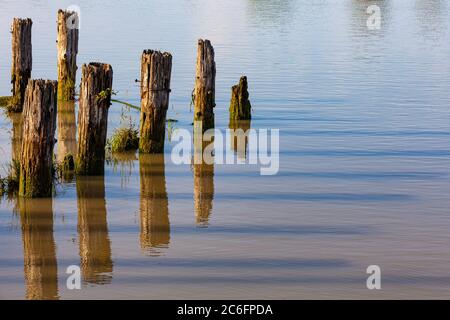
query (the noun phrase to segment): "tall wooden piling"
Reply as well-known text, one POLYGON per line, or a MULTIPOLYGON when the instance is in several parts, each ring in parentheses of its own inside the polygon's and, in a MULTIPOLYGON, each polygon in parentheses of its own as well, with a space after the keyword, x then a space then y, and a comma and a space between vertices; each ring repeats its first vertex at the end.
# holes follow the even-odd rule
POLYGON ((58 100, 67 101, 74 100, 75 96, 75 89, 77 65, 76 60, 78 52, 78 39, 79 35, 78 24, 78 13, 71 11, 58 10, 57 25, 58 76, 58 100))
POLYGON ((74 175, 76 151, 77 151, 76 136, 76 126, 75 105, 75 101, 62 101, 58 101, 57 132, 58 132, 57 139, 57 155, 56 159, 58 163, 60 171, 60 176, 64 181, 69 182, 71 181, 74 175))
POLYGON ((32 20, 28 18, 26 19, 14 18, 11 29, 12 37, 12 67, 11 72, 12 96, 8 103, 8 111, 21 112, 23 107, 25 93, 28 82, 31 76, 32 66, 32 44, 31 40, 32 24, 32 20))
POLYGON ((215 88, 216 67, 214 59, 214 50, 209 40, 198 39, 198 44, 195 87, 193 92, 194 112, 194 121, 201 121, 203 130, 204 131, 214 127, 215 88))
POLYGON ((54 137, 56 128, 57 102, 57 81, 41 80, 29 80, 25 95, 23 115, 23 132, 20 163, 19 195, 26 197, 46 197, 51 196, 52 190, 52 171, 53 149, 55 141, 54 137))
POLYGON ((141 105, 140 128, 140 136, 139 149, 141 153, 162 153, 164 148, 166 117, 169 101, 172 60, 171 54, 166 52, 162 53, 158 51, 148 50, 143 52, 141 59, 141 105))
POLYGON ((104 173, 105 146, 106 142, 108 110, 111 102, 113 71, 111 66, 107 64, 97 63, 91 63, 82 65, 82 74, 79 105, 77 139, 77 148, 76 173, 80 175, 100 175, 104 173))
POLYGON ((242 76, 238 84, 232 87, 232 92, 229 111, 230 113, 230 120, 251 120, 251 104, 249 100, 248 85, 246 76, 242 76))

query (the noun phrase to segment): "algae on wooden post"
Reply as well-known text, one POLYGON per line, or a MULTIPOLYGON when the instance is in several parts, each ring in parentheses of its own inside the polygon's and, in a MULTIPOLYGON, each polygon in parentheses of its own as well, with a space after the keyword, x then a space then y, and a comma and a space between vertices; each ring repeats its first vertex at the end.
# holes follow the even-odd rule
POLYGON ((20 163, 19 195, 26 197, 47 197, 52 195, 52 188, 53 150, 55 142, 55 138, 57 107, 57 81, 41 80, 30 80, 26 90, 23 114, 23 132, 20 163))
POLYGON ((75 88, 77 65, 76 60, 78 52, 78 39, 79 35, 78 22, 78 12, 59 10, 57 20, 57 38, 58 60, 58 100, 67 101, 74 100, 75 96, 75 88))
POLYGON ((251 105, 249 99, 248 87, 247 80, 247 76, 242 76, 238 84, 232 87, 232 93, 229 112, 230 112, 230 120, 251 120, 251 105))
POLYGON ((113 73, 112 67, 108 64, 96 63, 91 63, 82 65, 82 74, 78 118, 77 144, 76 173, 79 175, 100 175, 104 173, 105 148, 107 131, 107 126, 108 110, 110 106, 111 100, 113 73))
POLYGON ((201 121, 203 130, 204 131, 214 127, 214 121, 215 93, 215 87, 216 67, 214 59, 215 55, 213 47, 209 40, 198 39, 198 44, 195 87, 193 92, 194 112, 194 121, 201 121))
POLYGON ((141 105, 139 149, 140 153, 162 153, 164 148, 166 117, 169 101, 170 86, 172 62, 172 55, 166 52, 162 53, 158 51, 147 50, 143 52, 141 60, 141 105))
POLYGON ((25 92, 28 82, 31 76, 32 66, 32 44, 31 40, 32 20, 28 18, 24 19, 14 18, 11 29, 12 37, 12 67, 11 72, 12 96, 9 100, 8 105, 8 110, 14 112, 22 112, 23 107, 25 92))

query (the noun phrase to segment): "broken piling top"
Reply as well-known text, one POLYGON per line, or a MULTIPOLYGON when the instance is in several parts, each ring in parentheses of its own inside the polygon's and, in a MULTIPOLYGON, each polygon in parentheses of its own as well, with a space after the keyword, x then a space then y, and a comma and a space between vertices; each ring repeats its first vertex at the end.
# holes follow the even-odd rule
POLYGON ((30 79, 26 90, 23 114, 23 132, 20 163, 19 195, 25 197, 46 197, 51 196, 52 190, 52 172, 53 150, 55 142, 55 138, 57 107, 57 81, 43 80, 32 80, 30 79))
POLYGON ((197 54, 196 73, 195 86, 193 94, 194 108, 194 121, 202 121, 202 126, 204 131, 214 127, 215 88, 216 69, 214 48, 209 40, 205 40, 199 39, 198 42, 197 54))
POLYGON ((232 94, 230 104, 230 120, 251 120, 251 104, 249 100, 248 85, 246 76, 242 76, 238 84, 232 87, 232 94))
POLYGON ((31 77, 32 65, 32 43, 31 39, 32 35, 32 20, 28 18, 23 19, 21 18, 14 18, 11 28, 12 38, 12 67, 11 72, 12 96, 8 103, 8 110, 15 112, 22 112, 23 107, 25 92, 28 82, 31 77))
POLYGON ((59 10, 57 18, 57 40, 58 62, 58 100, 67 101, 74 100, 75 96, 75 89, 77 65, 76 60, 78 52, 78 40, 79 36, 78 21, 78 14, 74 11, 69 11, 59 10))
POLYGON ((80 175, 101 175, 104 171, 105 147, 106 141, 108 110, 111 103, 113 72, 111 65, 102 63, 93 62, 82 66, 82 75, 80 91, 79 108, 78 116, 77 147, 76 173, 80 175))
POLYGON ((163 52, 152 50, 145 50, 142 55, 141 60, 141 105, 139 153, 162 153, 164 149, 166 118, 167 110, 169 105, 169 101, 172 61, 172 55, 167 52, 163 52))

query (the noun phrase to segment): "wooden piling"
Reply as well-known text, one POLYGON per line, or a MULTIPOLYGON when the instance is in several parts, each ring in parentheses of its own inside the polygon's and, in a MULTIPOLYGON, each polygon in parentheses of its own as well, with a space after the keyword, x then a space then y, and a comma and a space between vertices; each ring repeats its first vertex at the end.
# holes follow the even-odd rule
POLYGON ((62 101, 58 101, 57 124, 58 131, 57 142, 57 155, 56 159, 60 170, 60 176, 63 181, 70 182, 72 181, 74 175, 75 165, 75 160, 77 148, 76 139, 76 126, 75 105, 75 101, 62 101))
POLYGON ((164 147, 166 120, 166 116, 169 103, 170 86, 172 62, 172 55, 166 52, 162 53, 158 51, 148 50, 143 52, 141 59, 141 105, 140 128, 140 138, 139 147, 140 153, 164 153, 164 147))
POLYGON ((75 89, 77 65, 76 60, 78 52, 78 38, 79 36, 78 23, 72 23, 78 21, 78 16, 77 12, 60 10, 59 9, 57 19, 57 30, 58 72, 58 100, 67 101, 74 100, 75 96, 75 89))
POLYGON ((229 111, 230 115, 230 120, 251 120, 251 105, 249 99, 248 87, 247 80, 247 76, 242 76, 238 84, 232 87, 232 92, 229 111))
POLYGON ((32 41, 31 43, 32 20, 28 18, 26 19, 14 18, 11 29, 12 37, 12 68, 11 72, 12 96, 8 102, 8 110, 14 112, 22 112, 25 93, 28 82, 31 76, 32 66, 32 41))
POLYGON ((53 149, 55 141, 54 137, 56 126, 57 104, 57 81, 43 80, 29 80, 25 95, 23 115, 23 132, 20 163, 19 195, 26 197, 47 197, 52 195, 52 171, 53 149))
POLYGON ((76 172, 79 175, 100 175, 104 173, 105 146, 106 142, 108 110, 111 102, 113 71, 111 66, 107 64, 97 63, 91 63, 82 65, 82 74, 79 105, 77 139, 77 149, 76 172))
POLYGON ((193 92, 194 112, 194 121, 201 121, 203 130, 204 131, 214 127, 215 88, 216 67, 214 59, 214 50, 209 40, 198 39, 198 44, 195 87, 193 92))

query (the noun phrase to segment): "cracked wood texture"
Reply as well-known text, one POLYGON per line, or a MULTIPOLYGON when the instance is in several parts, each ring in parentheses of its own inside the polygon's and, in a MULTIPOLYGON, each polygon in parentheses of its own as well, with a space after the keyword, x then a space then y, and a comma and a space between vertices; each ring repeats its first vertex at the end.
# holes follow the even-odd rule
POLYGON ((198 39, 198 44, 195 87, 193 92, 194 110, 194 121, 201 121, 202 125, 204 131, 214 127, 215 88, 216 67, 214 59, 214 50, 209 40, 198 39))
POLYGON ((232 93, 229 112, 230 112, 230 120, 251 120, 251 105, 249 100, 248 85, 246 76, 242 76, 238 84, 232 87, 232 93))
POLYGON ((67 101, 74 100, 75 96, 75 89, 77 65, 76 60, 78 52, 78 39, 79 35, 78 24, 78 15, 76 12, 59 10, 57 20, 57 30, 58 72, 58 100, 67 101))
POLYGON ((47 197, 52 195, 52 172, 53 150, 55 142, 55 138, 57 107, 57 81, 43 80, 29 80, 25 95, 25 100, 23 114, 23 132, 20 163, 19 195, 25 197, 47 197))
POLYGON ((32 40, 31 42, 32 23, 32 19, 24 19, 14 18, 11 29, 12 37, 12 67, 11 72, 12 96, 8 103, 8 111, 21 112, 23 107, 25 93, 28 81, 31 77, 32 65, 32 40))
POLYGON ((91 63, 82 65, 82 73, 78 117, 76 173, 80 175, 102 175, 104 172, 105 148, 107 131, 107 126, 108 110, 111 103, 111 98, 113 74, 112 68, 109 64, 95 63, 91 63))
POLYGON ((140 138, 139 147, 140 153, 163 153, 165 136, 166 116, 169 103, 170 86, 172 62, 172 55, 166 52, 162 53, 158 51, 147 50, 143 52, 141 59, 141 104, 140 127, 140 138))

